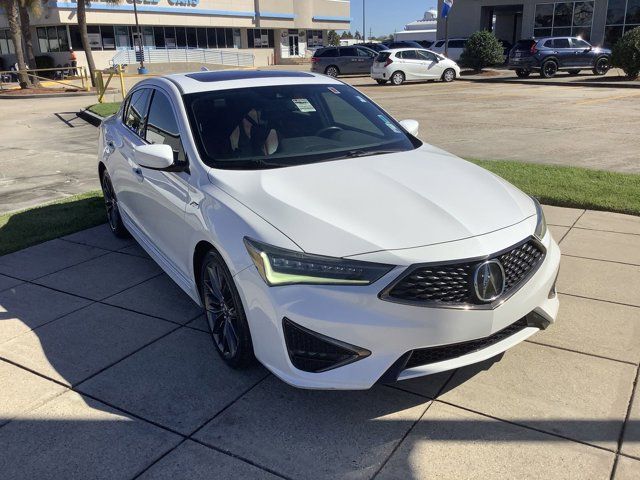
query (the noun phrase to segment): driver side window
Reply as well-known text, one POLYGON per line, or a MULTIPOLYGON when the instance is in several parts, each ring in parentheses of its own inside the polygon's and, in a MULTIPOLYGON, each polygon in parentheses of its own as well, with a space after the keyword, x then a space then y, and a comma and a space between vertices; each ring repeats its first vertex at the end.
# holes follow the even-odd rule
POLYGON ((148 101, 150 96, 150 90, 146 88, 143 88, 132 93, 128 101, 124 122, 127 127, 138 136, 143 137, 144 130, 147 114, 148 101))

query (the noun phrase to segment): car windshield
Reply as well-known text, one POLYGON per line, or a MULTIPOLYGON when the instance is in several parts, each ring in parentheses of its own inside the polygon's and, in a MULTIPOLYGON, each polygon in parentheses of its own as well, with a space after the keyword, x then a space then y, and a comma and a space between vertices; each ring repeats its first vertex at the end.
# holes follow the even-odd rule
POLYGON ((219 90, 184 95, 185 105, 198 150, 203 161, 211 167, 225 169, 255 169, 293 166, 317 162, 403 151, 415 149, 422 143, 406 133, 400 125, 352 87, 343 85, 303 84, 219 90))

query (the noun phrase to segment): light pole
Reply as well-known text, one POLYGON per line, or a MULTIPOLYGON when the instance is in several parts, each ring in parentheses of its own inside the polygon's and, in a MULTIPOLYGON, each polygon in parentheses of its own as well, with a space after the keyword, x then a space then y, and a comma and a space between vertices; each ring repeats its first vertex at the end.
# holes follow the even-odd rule
POLYGON ((363 4, 363 32, 364 40, 366 43, 366 30, 365 13, 365 8, 366 0, 362 0, 363 4))
POLYGON ((144 55, 142 35, 138 19, 137 6, 137 0, 133 0, 134 15, 135 19, 137 34, 137 40, 138 46, 140 53, 140 66, 138 69, 138 74, 145 74, 148 72, 144 66, 144 55))

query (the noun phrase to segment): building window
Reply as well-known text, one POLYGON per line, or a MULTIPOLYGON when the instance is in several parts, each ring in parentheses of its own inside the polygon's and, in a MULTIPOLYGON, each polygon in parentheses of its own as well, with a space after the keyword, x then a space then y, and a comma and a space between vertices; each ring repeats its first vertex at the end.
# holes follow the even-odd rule
POLYGON ((248 43, 248 48, 274 48, 274 34, 273 30, 269 29, 247 29, 248 43))
POLYGON ((608 4, 605 31, 605 46, 612 46, 621 38, 623 34, 635 28, 640 27, 640 0, 609 0, 608 4))
POLYGON ((536 5, 534 21, 534 37, 555 36, 578 36, 586 40, 590 40, 593 17, 594 1, 579 1, 575 2, 542 3, 536 5))
POLYGON ((66 26, 52 26, 50 27, 39 27, 36 29, 39 47, 41 53, 59 52, 68 51, 69 49, 69 45, 66 26))
POLYGON ((312 47, 320 47, 324 45, 323 40, 323 30, 307 30, 307 48, 312 47))
POLYGON ((15 54, 14 44, 11 38, 10 32, 7 28, 7 30, 0 30, 0 54, 3 55, 11 54, 15 54))

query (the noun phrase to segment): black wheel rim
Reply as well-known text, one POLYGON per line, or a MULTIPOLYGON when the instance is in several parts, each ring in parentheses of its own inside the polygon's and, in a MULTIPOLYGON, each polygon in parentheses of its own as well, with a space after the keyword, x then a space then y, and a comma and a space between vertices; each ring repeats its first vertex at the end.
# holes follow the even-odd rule
POLYGON ((603 74, 607 72, 608 68, 608 61, 605 59, 600 59, 597 64, 597 69, 598 73, 603 74))
POLYGON ((556 70, 556 68, 555 64, 550 62, 551 63, 546 64, 545 67, 545 72, 547 75, 551 75, 555 74, 556 70))
POLYGON ((239 342, 237 331, 238 319, 238 311, 227 278, 219 265, 212 263, 207 265, 204 278, 204 294, 206 314, 207 319, 213 339, 220 353, 227 359, 233 358, 237 353, 239 342))
POLYGON ((110 227, 114 230, 116 229, 119 221, 119 213, 117 201, 112 185, 108 177, 104 175, 102 184, 103 190, 103 194, 106 210, 108 220, 110 227))

